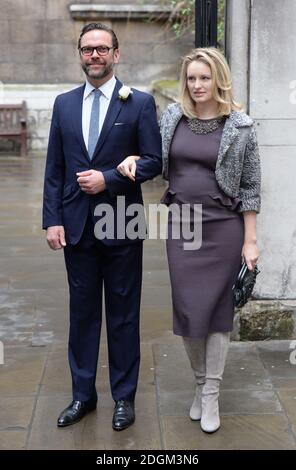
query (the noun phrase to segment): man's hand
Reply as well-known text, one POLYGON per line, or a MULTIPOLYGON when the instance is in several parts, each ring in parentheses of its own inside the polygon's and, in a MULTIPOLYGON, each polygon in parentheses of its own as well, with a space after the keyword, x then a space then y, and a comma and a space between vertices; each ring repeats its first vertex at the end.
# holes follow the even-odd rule
POLYGON ((46 232, 47 242, 50 248, 54 250, 58 250, 66 246, 65 235, 64 227, 62 226, 50 226, 52 227, 48 227, 46 232))
POLYGON ((89 170, 87 171, 76 173, 77 177, 78 175, 77 181, 80 187, 80 189, 88 194, 93 195, 101 192, 105 190, 106 188, 105 180, 103 175, 102 172, 94 170, 89 170))

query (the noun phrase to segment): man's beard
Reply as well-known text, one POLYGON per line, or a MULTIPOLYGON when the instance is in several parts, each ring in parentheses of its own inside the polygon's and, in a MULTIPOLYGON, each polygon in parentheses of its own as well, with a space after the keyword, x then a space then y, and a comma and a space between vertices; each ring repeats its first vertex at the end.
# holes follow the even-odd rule
POLYGON ((94 65, 97 63, 95 62, 93 63, 88 65, 86 64, 81 64, 81 66, 83 70, 87 76, 93 79, 100 79, 104 78, 108 75, 110 74, 110 73, 113 69, 114 64, 112 63, 103 67, 98 71, 93 71, 89 68, 91 64, 92 65, 94 65))

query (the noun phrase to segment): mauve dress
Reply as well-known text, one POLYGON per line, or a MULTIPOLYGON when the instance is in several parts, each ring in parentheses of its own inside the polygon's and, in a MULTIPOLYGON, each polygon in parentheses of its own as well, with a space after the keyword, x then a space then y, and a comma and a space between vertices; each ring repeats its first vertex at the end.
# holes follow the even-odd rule
POLYGON ((191 225, 194 217, 193 204, 202 204, 202 241, 200 249, 190 250, 184 250, 183 242, 189 241, 182 238, 172 239, 172 217, 169 212, 167 248, 168 259, 172 293, 173 311, 173 330, 175 334, 192 338, 205 338, 209 332, 227 332, 233 330, 233 321, 234 309, 232 287, 240 269, 241 257, 244 235, 244 224, 242 215, 237 211, 240 201, 229 197, 219 188, 215 178, 215 169, 224 123, 216 130, 207 134, 196 134, 191 131, 184 116, 177 127, 171 145, 169 159, 169 187, 162 201, 169 205, 173 203, 178 204, 190 204, 190 215, 191 225))

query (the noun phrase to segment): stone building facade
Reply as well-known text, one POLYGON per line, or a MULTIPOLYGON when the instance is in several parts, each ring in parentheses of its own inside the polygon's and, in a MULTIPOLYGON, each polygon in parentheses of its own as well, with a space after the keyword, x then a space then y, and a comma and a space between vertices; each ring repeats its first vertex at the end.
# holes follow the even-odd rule
POLYGON ((172 32, 162 26, 169 12, 161 6, 161 2, 153 0, 142 1, 130 0, 98 1, 76 0, 0 0, 0 102, 14 103, 26 99, 29 110, 29 149, 45 149, 47 142, 48 130, 53 102, 56 95, 80 84, 84 81, 84 75, 80 67, 77 46, 77 39, 84 24, 93 21, 101 21, 113 27, 118 36, 121 49, 121 61, 115 72, 125 84, 147 89, 152 81, 156 78, 177 76, 181 56, 194 46, 193 34, 178 41, 172 32), (158 21, 151 20, 158 17, 158 21))

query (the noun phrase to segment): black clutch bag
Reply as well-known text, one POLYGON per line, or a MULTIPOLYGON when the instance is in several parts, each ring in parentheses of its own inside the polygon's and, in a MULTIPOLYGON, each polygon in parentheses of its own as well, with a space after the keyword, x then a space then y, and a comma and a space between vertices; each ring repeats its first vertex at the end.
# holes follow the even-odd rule
POLYGON ((233 287, 234 300, 234 304, 236 308, 241 308, 246 304, 249 299, 251 295, 256 282, 256 277, 260 272, 256 265, 253 271, 249 270, 246 263, 244 262, 241 267, 238 277, 233 287))

